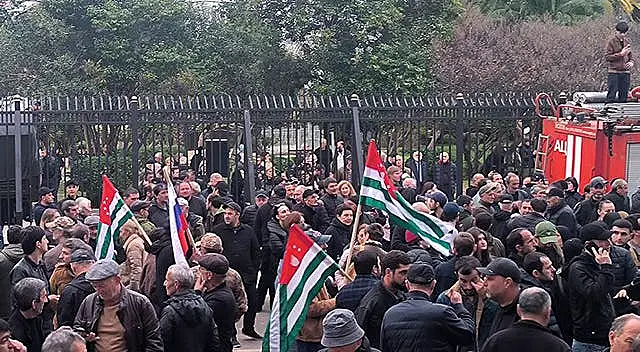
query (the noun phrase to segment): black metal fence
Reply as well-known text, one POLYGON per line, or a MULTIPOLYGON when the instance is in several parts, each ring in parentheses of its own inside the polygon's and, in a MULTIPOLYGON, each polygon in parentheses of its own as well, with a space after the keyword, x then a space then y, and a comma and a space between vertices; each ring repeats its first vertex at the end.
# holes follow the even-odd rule
POLYGON ((497 171, 501 173, 513 171, 523 175, 531 173, 534 161, 533 152, 541 125, 534 113, 533 97, 528 95, 483 95, 467 96, 460 94, 454 97, 351 96, 205 96, 183 97, 150 96, 144 97, 75 97, 5 98, 0 104, 0 217, 5 224, 29 217, 31 202, 36 201, 38 188, 43 185, 56 189, 59 196, 63 195, 65 181, 74 178, 80 185, 80 191, 97 205, 101 190, 100 174, 106 173, 118 188, 139 187, 146 180, 161 177, 161 170, 166 169, 176 176, 182 171, 192 169, 206 182, 212 172, 218 172, 228 179, 231 193, 250 199, 257 188, 269 188, 282 177, 295 177, 304 183, 313 183, 323 172, 351 180, 356 186, 360 183, 363 153, 369 140, 375 138, 386 162, 395 159, 404 167, 415 151, 420 152, 427 171, 424 180, 430 179, 440 152, 447 152, 457 167, 455 184, 459 190, 477 172, 497 171), (327 155, 334 156, 340 142, 351 156, 344 164, 326 160, 327 155), (329 152, 321 153, 324 138, 329 152), (17 144, 16 131, 21 135, 17 144))

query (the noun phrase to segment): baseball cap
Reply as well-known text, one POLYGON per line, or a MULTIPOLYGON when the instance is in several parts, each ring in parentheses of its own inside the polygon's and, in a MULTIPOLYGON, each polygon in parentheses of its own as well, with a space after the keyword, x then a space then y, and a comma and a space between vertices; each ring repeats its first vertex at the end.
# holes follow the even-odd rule
POLYGON ((519 283, 521 279, 521 273, 516 263, 511 260, 507 258, 495 258, 485 267, 478 267, 477 270, 481 273, 487 276, 501 276, 505 278, 511 278, 514 282, 519 283))
POLYGON ((544 181, 543 180, 545 179, 543 174, 538 172, 536 172, 531 176, 531 180, 534 182, 544 181))
POLYGON ((432 266, 424 262, 417 262, 410 265, 407 275, 407 280, 411 283, 423 285, 430 284, 435 278, 435 274, 432 266))
POLYGON ((89 281, 99 281, 118 275, 119 271, 119 267, 117 263, 110 259, 101 259, 94 263, 91 267, 86 273, 85 278, 89 281))
POLYGON ((227 259, 224 255, 216 253, 208 253, 201 256, 198 260, 198 264, 205 269, 214 273, 218 275, 226 275, 229 269, 229 263, 227 259))
POLYGON ((599 176, 595 176, 597 177, 592 178, 589 185, 590 185, 590 188, 605 188, 606 182, 606 181, 603 177, 599 176))
POLYGON ((457 203, 452 202, 448 202, 444 205, 443 210, 443 217, 445 217, 451 219, 455 218, 459 214, 460 210, 460 208, 457 203))
POLYGON ((78 182, 77 182, 73 179, 71 179, 65 183, 65 187, 68 187, 73 185, 74 186, 79 186, 78 182))
POLYGON ((148 201, 140 200, 136 200, 131 204, 130 208, 132 212, 137 212, 143 209, 149 208, 148 207, 152 204, 148 201))
POLYGON ((447 196, 442 192, 440 191, 435 191, 426 195, 428 199, 429 198, 432 199, 442 207, 444 207, 448 200, 447 196))
POLYGON ((259 190, 258 192, 257 190, 255 197, 258 198, 258 197, 263 198, 269 198, 268 194, 263 190, 259 190))
POLYGON ((540 243, 544 244, 553 243, 557 243, 558 239, 556 226, 552 223, 548 221, 542 221, 535 226, 535 236, 539 239, 540 243))

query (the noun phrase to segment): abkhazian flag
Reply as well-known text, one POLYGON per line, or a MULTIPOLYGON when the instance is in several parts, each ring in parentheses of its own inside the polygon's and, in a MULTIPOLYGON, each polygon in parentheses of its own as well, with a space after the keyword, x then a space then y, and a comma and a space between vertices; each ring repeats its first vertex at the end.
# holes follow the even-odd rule
POLYGON ((106 258, 113 259, 115 254, 114 244, 118 239, 121 228, 129 219, 133 218, 133 214, 123 200, 114 186, 106 175, 102 175, 103 186, 99 214, 100 221, 98 225, 98 229, 97 242, 95 254, 98 259, 102 259, 106 258))
POLYGON ((262 352, 286 352, 294 342, 305 320, 310 304, 322 288, 327 278, 339 269, 338 265, 310 238, 297 226, 293 225, 290 230, 283 259, 282 268, 270 316, 264 336, 262 348, 262 352))
POLYGON ((451 246, 446 236, 450 230, 446 227, 445 223, 436 217, 416 210, 402 197, 391 181, 382 162, 374 141, 372 140, 369 145, 360 195, 360 203, 388 213, 390 222, 410 231, 429 243, 435 249, 446 256, 450 255, 451 246))
POLYGON ((167 180, 169 219, 170 231, 172 247, 175 263, 178 264, 188 266, 186 257, 189 247, 187 240, 187 236, 186 232, 188 228, 188 224, 180 206, 177 201, 177 195, 174 187, 170 180, 167 180))

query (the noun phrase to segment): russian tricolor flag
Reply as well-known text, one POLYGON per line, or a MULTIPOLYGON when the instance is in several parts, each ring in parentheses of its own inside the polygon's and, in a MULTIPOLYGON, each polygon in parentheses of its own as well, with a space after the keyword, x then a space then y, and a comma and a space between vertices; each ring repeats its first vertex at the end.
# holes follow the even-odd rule
POLYGON ((170 180, 167 180, 168 196, 169 219, 171 239, 175 263, 188 266, 186 257, 189 247, 187 239, 188 224, 179 204, 178 205, 177 196, 174 187, 170 180))

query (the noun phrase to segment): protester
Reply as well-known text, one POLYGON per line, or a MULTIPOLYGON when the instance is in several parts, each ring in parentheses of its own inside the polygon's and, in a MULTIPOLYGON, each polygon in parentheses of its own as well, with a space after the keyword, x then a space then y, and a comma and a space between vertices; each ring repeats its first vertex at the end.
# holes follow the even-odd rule
POLYGON ((505 247, 507 252, 508 258, 515 262, 518 266, 522 266, 522 262, 525 256, 530 253, 535 251, 538 243, 537 239, 528 229, 519 227, 511 231, 506 240, 505 247))
POLYGON ((554 335, 552 331, 547 328, 551 314, 551 298, 545 290, 536 287, 526 289, 522 291, 518 300, 517 311, 521 319, 510 327, 495 334, 488 339, 482 350, 484 352, 512 352, 516 347, 518 351, 527 352, 549 351, 550 352, 570 352, 571 348, 561 339, 554 335))
POLYGON ((547 207, 545 216, 550 222, 557 226, 563 226, 567 227, 569 234, 568 238, 562 238, 566 240, 577 236, 578 225, 572 209, 566 202, 565 197, 565 191, 553 187, 549 189, 547 197, 547 207))
POLYGON ((128 220, 121 228, 119 241, 123 244, 126 260, 120 265, 120 276, 123 285, 129 289, 135 291, 140 292, 140 285, 143 269, 143 265, 146 260, 147 253, 144 246, 144 241, 140 232, 141 231, 132 220, 128 220))
POLYGON ((346 246, 348 246, 350 241, 355 210, 345 204, 339 204, 334 211, 336 215, 331 224, 324 233, 325 235, 332 236, 328 243, 327 253, 337 262, 340 262, 340 257, 343 253, 346 246))
POLYGON ((169 267, 164 284, 169 297, 163 310, 160 320, 160 330, 165 351, 176 351, 181 350, 197 352, 216 351, 220 349, 217 328, 213 316, 213 311, 205 301, 193 291, 195 280, 193 273, 188 267, 179 264, 175 264, 169 267))
POLYGON ((91 294, 84 299, 75 318, 74 326, 84 329, 88 343, 99 351, 111 351, 115 352, 132 351, 163 352, 163 346, 160 334, 158 320, 153 307, 148 298, 133 291, 126 289, 121 283, 118 264, 114 261, 109 259, 102 259, 93 264, 84 276, 90 281, 96 292, 91 294))
POLYGON ((215 253, 209 253, 202 256, 199 260, 199 268, 195 285, 196 292, 200 294, 211 309, 213 313, 214 320, 217 326, 221 352, 231 352, 233 349, 233 341, 235 337, 235 333, 236 302, 233 293, 227 285, 226 280, 229 269, 229 264, 227 259, 223 255, 215 253))
POLYGON ((426 263, 418 262, 410 265, 407 275, 408 289, 407 300, 392 307, 385 313, 380 332, 381 348, 382 352, 425 351, 451 351, 460 345, 471 345, 474 339, 475 325, 471 315, 464 306, 461 294, 454 290, 448 292, 451 306, 436 304, 430 302, 435 284, 435 274, 432 267, 426 263))
POLYGON ((249 226, 240 223, 239 219, 241 208, 237 203, 231 202, 224 205, 224 224, 215 227, 214 232, 220 236, 224 250, 223 254, 229 260, 230 266, 239 272, 241 276, 248 301, 248 309, 243 318, 243 326, 242 333, 247 336, 258 339, 263 338, 255 330, 255 319, 258 307, 257 306, 256 288, 259 263, 259 245, 254 230, 249 226))
POLYGON ((320 352, 381 352, 377 349, 371 347, 367 338, 364 332, 357 323, 355 317, 351 311, 343 309, 336 309, 327 314, 323 321, 323 336, 321 341, 322 345, 328 347, 319 351, 320 352))
POLYGON ((19 281, 13 288, 13 300, 15 303, 15 308, 8 322, 11 328, 12 336, 17 340, 24 344, 29 352, 33 351, 36 352, 42 351, 42 345, 45 339, 52 329, 51 325, 43 315, 44 306, 48 302, 47 285, 45 281, 39 279, 27 277, 19 281))
POLYGON ((11 339, 11 333, 9 324, 4 320, 0 318, 0 352, 27 352, 26 347, 19 341, 11 339))
POLYGON ((486 276, 485 280, 485 284, 487 295, 499 305, 497 312, 490 330, 490 335, 510 327, 520 319, 516 309, 521 289, 520 290, 519 284, 521 280, 521 273, 518 267, 512 260, 505 258, 495 258, 488 266, 477 268, 480 273, 486 276))
POLYGON ((78 249, 71 254, 70 263, 71 270, 75 276, 68 285, 65 286, 61 293, 57 307, 57 322, 58 326, 72 326, 76 315, 80 306, 85 298, 90 294, 95 292, 95 290, 89 281, 86 279, 85 274, 95 262, 95 257, 90 250, 82 249, 78 249))
POLYGON ((316 191, 311 189, 306 189, 303 194, 303 202, 294 206, 293 210, 298 211, 302 213, 306 222, 315 230, 320 232, 325 233, 330 223, 330 221, 325 208, 318 203, 318 195, 316 191))
POLYGON ((75 224, 74 220, 66 216, 57 217, 53 222, 46 224, 47 228, 52 231, 55 247, 45 253, 43 257, 44 266, 45 266, 48 278, 52 274, 59 259, 65 241, 71 237, 71 229, 75 224))
POLYGON ((380 334, 383 317, 387 310, 404 299, 404 292, 406 289, 405 282, 410 263, 410 259, 406 253, 396 250, 392 250, 382 259, 380 264, 382 279, 364 296, 355 312, 355 316, 358 323, 364 330, 367 337, 371 343, 372 347, 377 348, 381 347, 380 334))
POLYGON ((336 296, 336 308, 347 309, 351 311, 355 311, 359 305, 362 299, 379 281, 378 277, 380 269, 378 265, 379 258, 376 252, 371 249, 364 249, 352 257, 356 275, 354 281, 346 285, 339 290, 336 296))
POLYGON ((608 337, 611 348, 607 350, 610 352, 627 352, 629 351, 636 352, 636 348, 632 348, 632 344, 636 345, 635 340, 637 340, 640 335, 640 316, 633 314, 626 314, 617 318, 612 322, 608 337))
POLYGON ((11 292, 12 284, 10 278, 10 272, 15 265, 19 262, 24 255, 21 244, 23 236, 22 229, 19 225, 12 225, 8 227, 6 235, 8 243, 0 252, 0 319, 6 320, 9 318, 11 311, 11 292))
POLYGON ((453 246, 452 250, 453 254, 452 258, 438 266, 435 271, 436 282, 433 291, 434 299, 438 297, 438 295, 451 287, 457 280, 454 268, 458 259, 464 256, 468 256, 473 254, 475 247, 475 241, 472 235, 468 233, 460 233, 453 241, 453 246))
POLYGON ((53 294, 60 295, 64 289, 66 285, 72 281, 75 275, 70 265, 72 254, 78 250, 83 250, 88 252, 92 252, 92 248, 82 240, 75 238, 72 238, 65 240, 60 257, 60 261, 56 266, 49 280, 51 292, 53 294))

